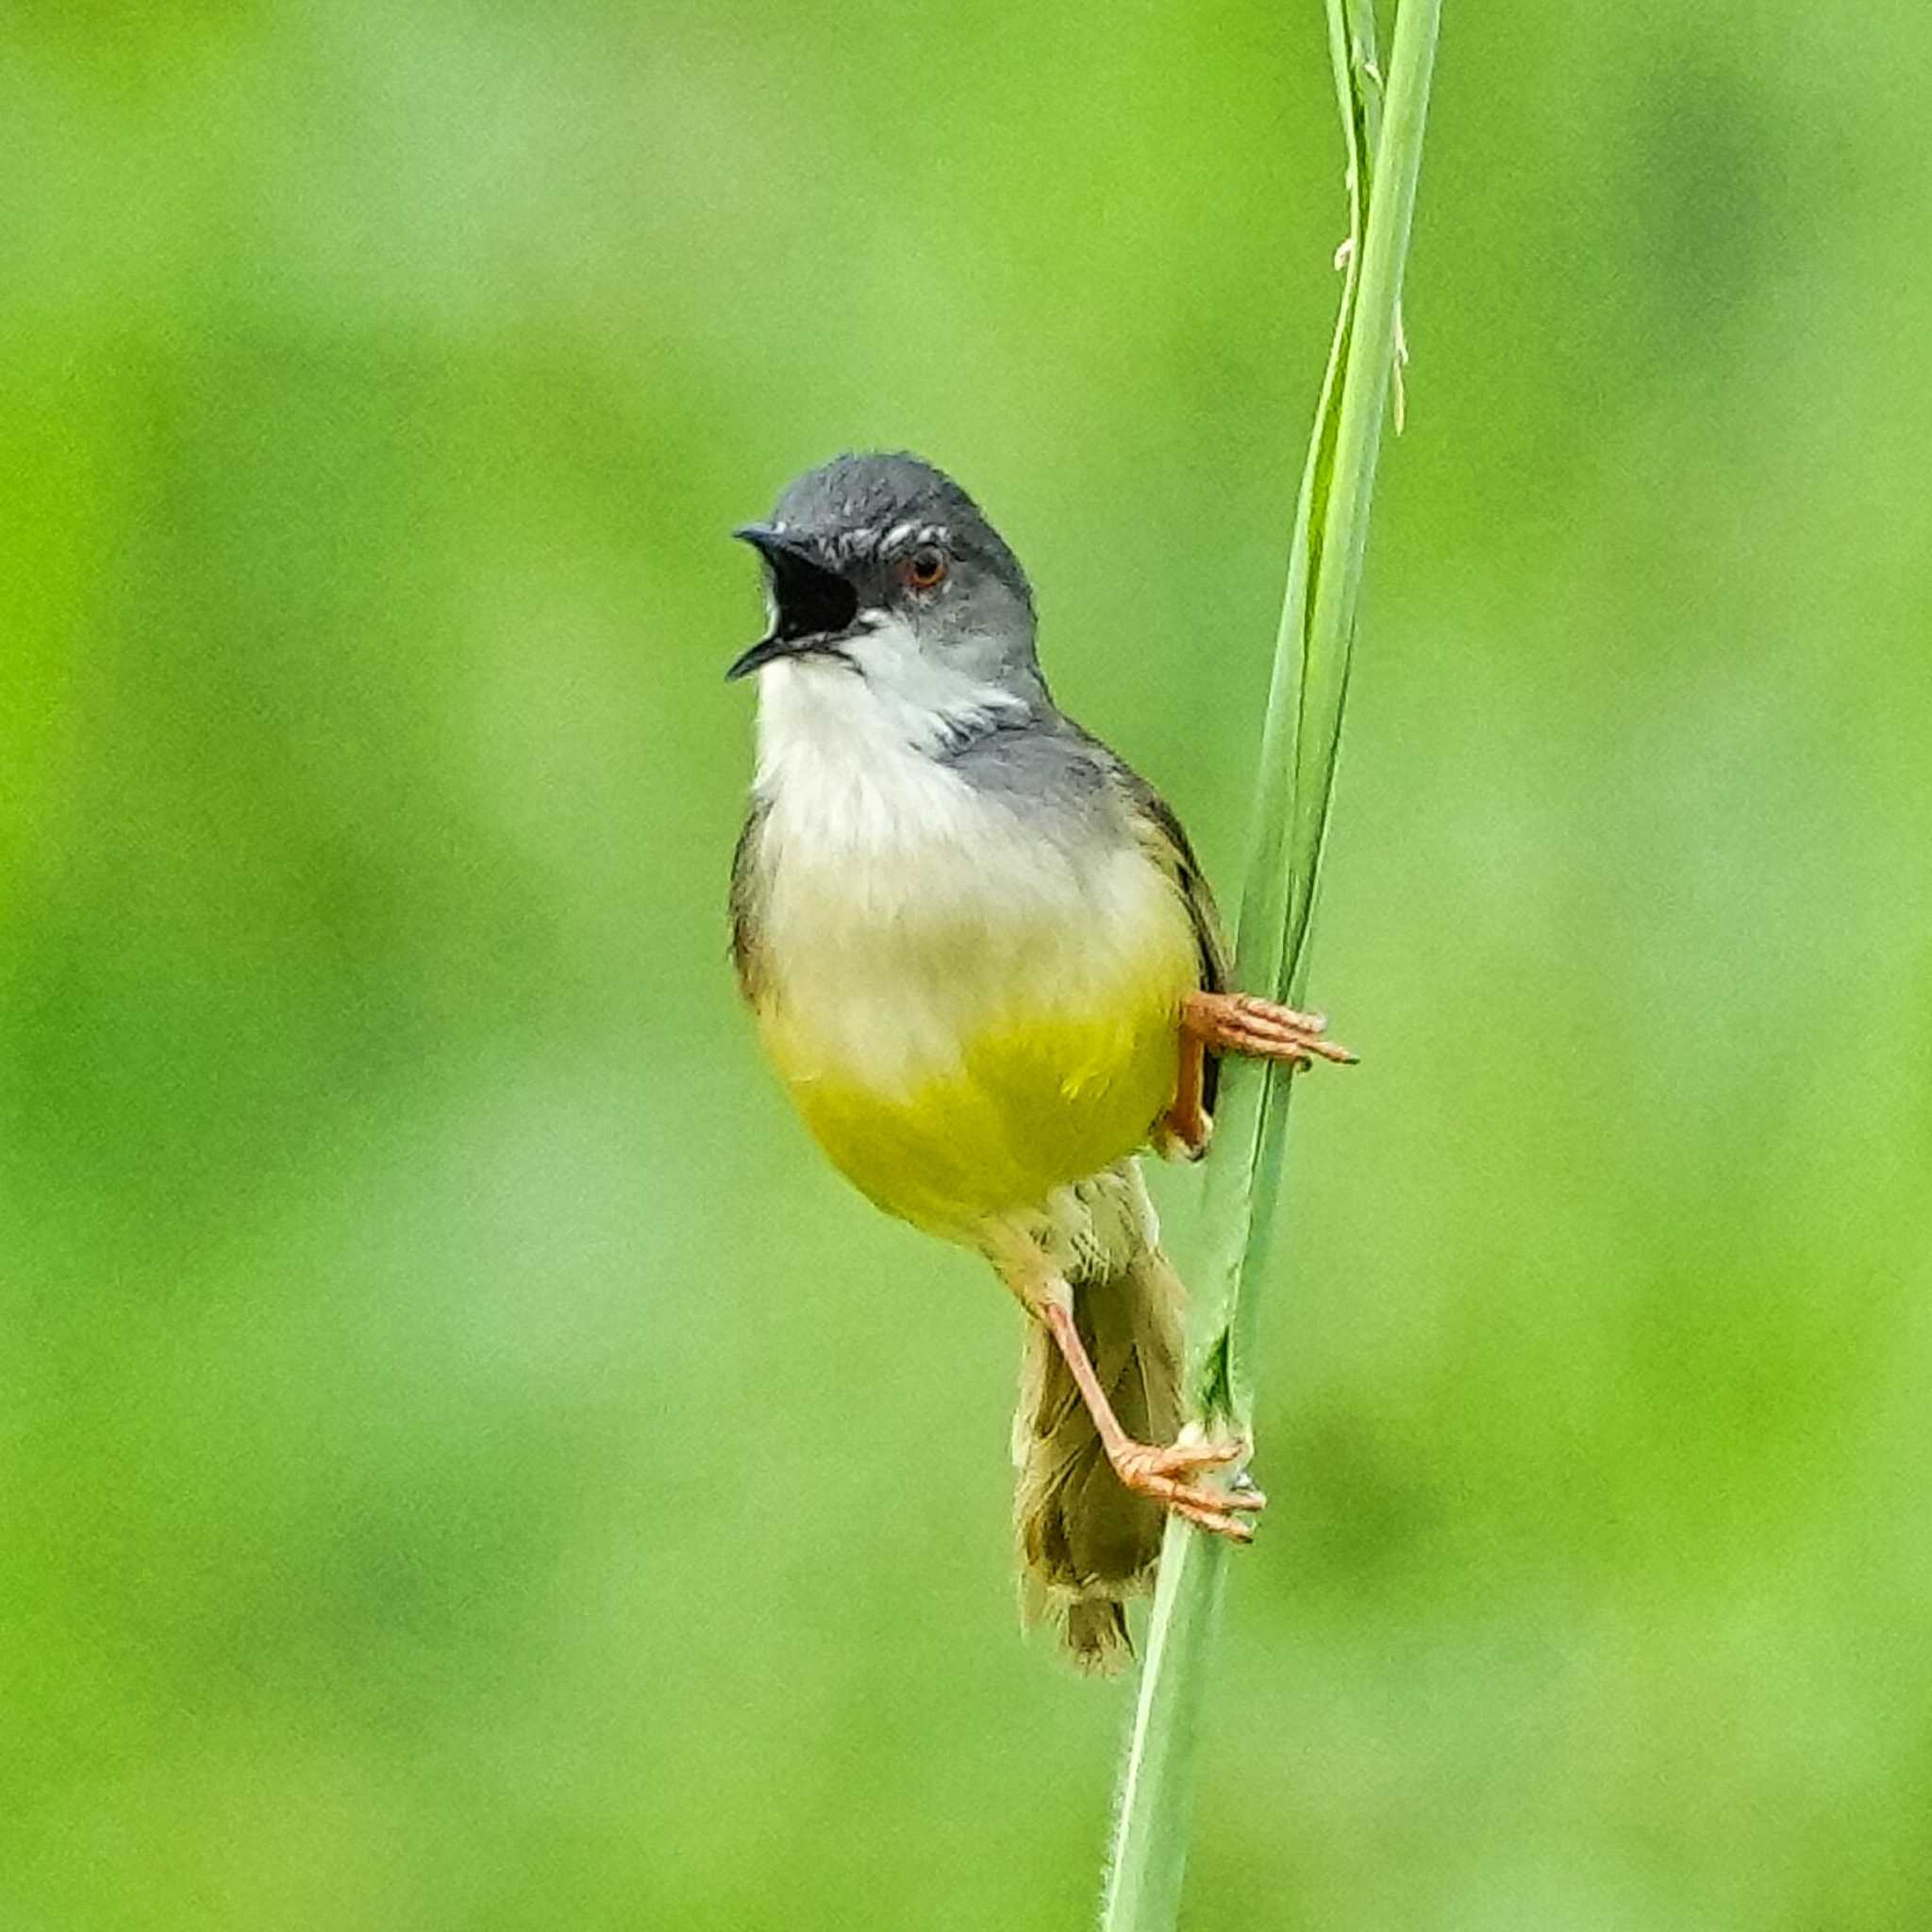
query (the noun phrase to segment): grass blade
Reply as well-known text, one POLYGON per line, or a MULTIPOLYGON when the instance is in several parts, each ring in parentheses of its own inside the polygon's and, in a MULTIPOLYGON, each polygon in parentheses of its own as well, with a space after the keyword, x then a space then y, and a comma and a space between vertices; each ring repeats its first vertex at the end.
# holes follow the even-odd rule
MULTIPOLYGON (((1347 686, 1375 469, 1400 335, 1401 284, 1413 210, 1441 0, 1401 0, 1384 97, 1370 0, 1326 0, 1330 47, 1347 156, 1349 219, 1341 303, 1294 517, 1284 606, 1271 683, 1237 950, 1239 984, 1299 1002, 1347 686)), ((1184 1874, 1195 1742, 1226 1563, 1227 1545, 1173 1519, 1167 1528, 1129 1741, 1123 1765, 1101 1932, 1173 1932, 1184 1874)), ((1252 1356, 1260 1287, 1273 1266, 1280 1206, 1291 1079, 1274 1066, 1235 1060, 1224 1064, 1207 1203, 1216 1252, 1196 1291, 1191 1314, 1190 1358, 1194 1412, 1212 1423, 1246 1429, 1253 1416, 1252 1356)))

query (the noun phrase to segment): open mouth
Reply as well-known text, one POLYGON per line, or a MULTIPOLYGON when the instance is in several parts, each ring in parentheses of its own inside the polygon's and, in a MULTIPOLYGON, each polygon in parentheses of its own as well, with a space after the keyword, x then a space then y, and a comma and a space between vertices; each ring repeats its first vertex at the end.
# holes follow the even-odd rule
POLYGON ((733 533, 758 549, 768 568, 775 617, 771 633, 744 652, 726 671, 727 678, 738 678, 781 658, 807 655, 833 656, 852 661, 837 643, 855 625, 859 607, 858 591, 844 576, 822 564, 798 541, 762 525, 749 525, 733 533))
POLYGON ((858 593, 845 578, 792 550, 773 548, 765 553, 773 575, 773 591, 778 613, 773 635, 787 641, 841 636, 850 629, 858 613, 858 593))

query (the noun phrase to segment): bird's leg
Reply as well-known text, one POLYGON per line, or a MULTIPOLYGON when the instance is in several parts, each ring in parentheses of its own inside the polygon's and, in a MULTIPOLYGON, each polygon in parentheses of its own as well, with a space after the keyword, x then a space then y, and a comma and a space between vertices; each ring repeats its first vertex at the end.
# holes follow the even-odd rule
POLYGON ((1257 1489, 1217 1491, 1191 1479, 1203 1473, 1244 1461, 1250 1447, 1245 1441, 1179 1441, 1166 1445, 1141 1444, 1128 1436, 1118 1421, 1093 1370, 1069 1305, 1057 1299, 1047 1302, 1042 1316, 1093 1420, 1109 1462, 1125 1489, 1154 1500, 1200 1527, 1241 1543, 1253 1541, 1254 1525, 1242 1518, 1264 1508, 1266 1499, 1257 1489))
POLYGON ((1183 1440, 1165 1445, 1141 1443, 1128 1435, 1119 1421, 1094 1370, 1073 1314, 1073 1290, 1034 1243, 1008 1227, 989 1226, 984 1251, 1031 1316, 1044 1324, 1061 1354, 1118 1478, 1128 1491, 1156 1501, 1197 1526, 1242 1543, 1253 1541, 1254 1525, 1245 1519, 1265 1507, 1266 1497, 1251 1484, 1222 1491, 1195 1480, 1202 1473, 1241 1464, 1252 1447, 1242 1441, 1183 1440))
POLYGON ((1207 1151, 1212 1131, 1212 1122, 1203 1107, 1207 1041, 1184 1023, 1180 1030, 1178 1067, 1174 1098, 1156 1125, 1154 1139, 1158 1151, 1167 1158, 1198 1160, 1207 1151))
POLYGON ((1191 1034, 1208 1051, 1237 1053, 1306 1066, 1317 1058, 1341 1064, 1353 1063, 1358 1057, 1323 1036, 1326 1019, 1318 1014, 1304 1013, 1251 994, 1196 991, 1190 993, 1183 1002, 1181 1024, 1184 1043, 1191 1034))

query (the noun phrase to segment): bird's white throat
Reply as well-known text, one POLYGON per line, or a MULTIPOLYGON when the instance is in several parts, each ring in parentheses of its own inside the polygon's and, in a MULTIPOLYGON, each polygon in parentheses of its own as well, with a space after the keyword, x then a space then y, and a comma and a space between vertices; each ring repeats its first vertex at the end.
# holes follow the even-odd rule
POLYGON ((974 805, 972 791, 939 755, 944 746, 1004 717, 1024 714, 1024 701, 929 661, 898 624, 884 620, 847 646, 857 667, 831 658, 807 657, 770 665, 759 675, 757 789, 770 814, 770 833, 782 843, 816 846, 823 857, 957 834, 974 805))

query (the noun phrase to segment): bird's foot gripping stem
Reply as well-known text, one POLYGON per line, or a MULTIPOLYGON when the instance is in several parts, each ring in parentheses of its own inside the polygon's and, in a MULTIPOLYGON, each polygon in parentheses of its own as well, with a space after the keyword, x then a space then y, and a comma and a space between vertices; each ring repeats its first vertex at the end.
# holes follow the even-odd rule
POLYGON ((1256 1526, 1250 1519, 1266 1507, 1267 1497, 1242 1473, 1226 1490, 1211 1488, 1193 1480, 1200 1474, 1244 1463, 1252 1448, 1246 1441, 1191 1441, 1186 1437, 1165 1447, 1129 1441, 1108 1446, 1109 1459, 1123 1485, 1133 1492, 1149 1497, 1201 1528, 1243 1544, 1253 1541, 1256 1526))
POLYGON ((1196 991, 1188 995, 1183 1007, 1182 1024, 1184 1035, 1191 1035, 1210 1052, 1240 1054, 1307 1066, 1317 1058, 1340 1064, 1353 1064, 1359 1057, 1324 1037, 1326 1022, 1323 1015, 1299 1011, 1252 994, 1196 991))
POLYGON ((1324 1036, 1326 1019, 1246 994, 1196 991, 1188 996, 1182 1009, 1179 1061, 1174 1099, 1152 1129, 1153 1145, 1167 1158, 1197 1159, 1208 1151, 1213 1124, 1203 1105, 1207 1083, 1204 1062, 1207 1054, 1239 1053, 1307 1068, 1316 1058, 1341 1064, 1353 1064, 1358 1057, 1324 1036))

